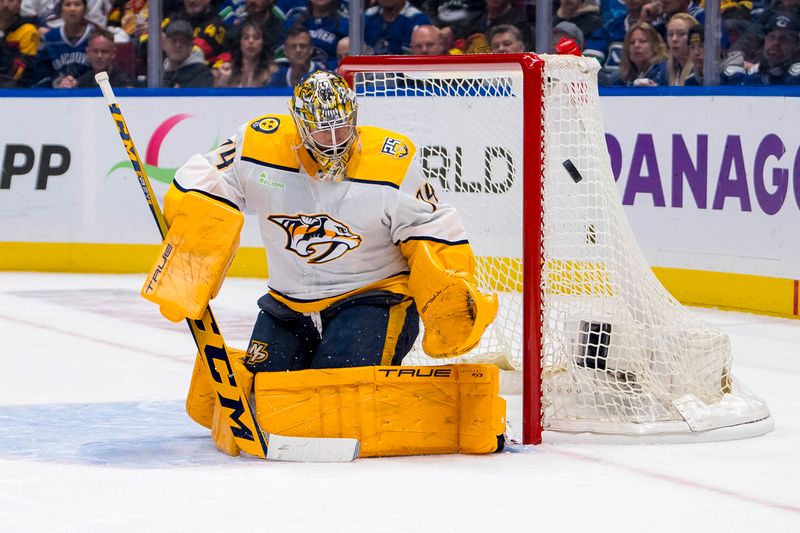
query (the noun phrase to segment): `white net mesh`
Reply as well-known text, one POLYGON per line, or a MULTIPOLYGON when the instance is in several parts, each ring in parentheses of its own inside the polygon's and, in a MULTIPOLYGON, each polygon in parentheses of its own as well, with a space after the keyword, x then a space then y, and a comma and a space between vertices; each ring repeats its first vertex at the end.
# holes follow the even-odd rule
POLYGON ((445 201, 457 206, 479 261, 478 279, 483 290, 496 292, 500 298, 499 315, 474 352, 453 360, 429 359, 418 349, 406 358, 406 364, 443 364, 461 361, 494 363, 505 369, 522 371, 522 229, 524 224, 537 224, 542 216, 542 336, 540 348, 542 397, 544 429, 642 434, 652 432, 715 428, 766 419, 770 415, 764 403, 735 385, 730 374, 731 353, 728 335, 713 328, 680 305, 658 282, 644 259, 627 222, 611 172, 600 115, 594 62, 571 56, 542 56, 545 60, 541 93, 543 116, 526 118, 541 121, 543 136, 543 176, 526 176, 528 187, 541 186, 543 213, 522 213, 522 157, 538 157, 539 146, 523 139, 523 68, 514 65, 481 67, 412 65, 387 71, 384 66, 356 74, 353 81, 359 100, 359 122, 394 129, 409 135, 418 147, 422 170, 445 201), (704 417, 714 421, 699 423, 698 410, 729 403, 731 398, 741 399, 732 413, 729 409, 704 417))

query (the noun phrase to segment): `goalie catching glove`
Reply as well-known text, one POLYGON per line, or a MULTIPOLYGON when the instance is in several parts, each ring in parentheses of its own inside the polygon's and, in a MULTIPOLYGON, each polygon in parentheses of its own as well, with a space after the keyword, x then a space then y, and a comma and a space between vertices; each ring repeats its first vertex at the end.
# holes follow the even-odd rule
POLYGON ((403 244, 402 250, 410 265, 409 289, 416 302, 419 313, 424 325, 423 350, 431 357, 454 357, 464 354, 476 346, 485 330, 497 314, 498 304, 497 295, 486 295, 479 291, 473 277, 474 257, 468 244, 445 245, 422 241, 410 241, 403 244))

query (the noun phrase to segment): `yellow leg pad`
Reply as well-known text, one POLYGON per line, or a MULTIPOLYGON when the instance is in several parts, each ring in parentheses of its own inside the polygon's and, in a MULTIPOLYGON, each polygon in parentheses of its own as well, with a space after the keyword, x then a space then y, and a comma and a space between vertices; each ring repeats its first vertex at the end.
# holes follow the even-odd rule
POLYGON ((286 372, 258 373, 255 380, 256 418, 264 431, 289 436, 358 438, 361 443, 360 457, 456 453, 489 454, 497 450, 498 436, 505 432, 506 401, 499 396, 499 370, 494 365, 448 365, 432 367, 383 366, 286 372))
POLYGON ((189 192, 183 196, 164 241, 160 253, 141 290, 143 297, 159 305, 164 315, 171 320, 178 321, 186 317, 193 319, 201 318, 210 299, 216 296, 239 245, 239 236, 244 220, 242 213, 234 208, 196 192, 189 192))
MULTIPOLYGON (((216 396, 211 379, 208 374, 205 368, 206 363, 197 353, 186 401, 186 411, 190 418, 199 424, 211 430, 214 413, 214 405, 216 400, 216 396)), ((239 361, 246 356, 246 351, 226 346, 226 349, 231 361, 239 361)))

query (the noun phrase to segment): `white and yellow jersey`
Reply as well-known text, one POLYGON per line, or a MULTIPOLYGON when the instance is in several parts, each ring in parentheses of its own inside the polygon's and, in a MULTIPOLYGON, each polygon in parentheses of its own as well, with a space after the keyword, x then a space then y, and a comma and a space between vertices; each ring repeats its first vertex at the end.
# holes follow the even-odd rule
MULTIPOLYGON (((257 217, 268 260, 270 294, 300 313, 318 311, 341 298, 369 290, 382 289, 409 295, 407 283, 409 267, 401 249, 405 244, 421 240, 468 249, 467 236, 454 208, 438 202, 434 188, 425 180, 417 162, 415 146, 406 136, 388 130, 366 126, 358 127, 360 145, 347 168, 347 177, 341 181, 322 181, 309 177, 317 174, 317 165, 301 145, 299 135, 290 115, 267 115, 255 119, 241 127, 235 136, 205 156, 195 155, 176 172, 174 186, 180 191, 201 191, 257 217)), ((169 215, 169 199, 164 209, 169 215)))

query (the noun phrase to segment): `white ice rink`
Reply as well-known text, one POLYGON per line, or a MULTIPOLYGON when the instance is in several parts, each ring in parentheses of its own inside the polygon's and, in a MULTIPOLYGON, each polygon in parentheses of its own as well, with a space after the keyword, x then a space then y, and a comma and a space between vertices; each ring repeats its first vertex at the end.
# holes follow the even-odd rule
MULTIPOLYGON (((611 445, 559 442, 487 456, 439 456, 369 459, 343 464, 304 464, 265 462, 248 457, 230 458, 216 451, 207 431, 190 421, 182 409, 194 357, 194 346, 185 325, 168 323, 137 293, 143 276, 118 276, 0 273, 0 532, 288 532, 403 532, 407 531, 454 532, 800 532, 800 321, 729 312, 697 310, 708 320, 732 334, 735 376, 768 401, 775 423, 775 431, 758 438, 730 442, 671 445, 611 445)), ((244 347, 264 281, 229 278, 213 307, 229 345, 244 347)))

